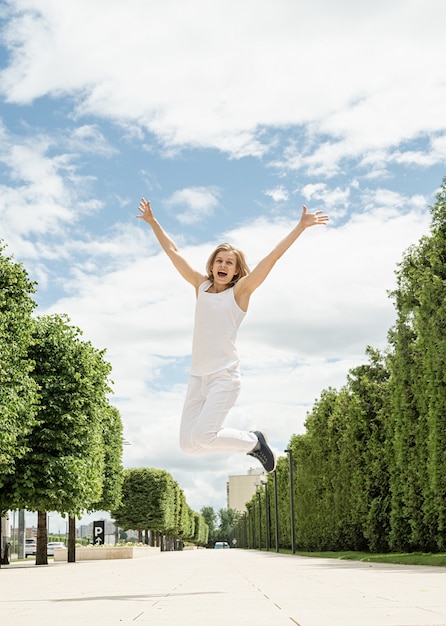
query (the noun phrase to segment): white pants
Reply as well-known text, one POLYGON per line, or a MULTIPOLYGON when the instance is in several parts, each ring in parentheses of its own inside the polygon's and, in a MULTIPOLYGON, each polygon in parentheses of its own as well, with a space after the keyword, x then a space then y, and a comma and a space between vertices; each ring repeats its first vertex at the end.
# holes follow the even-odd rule
POLYGON ((190 375, 181 421, 180 432, 180 447, 186 453, 196 455, 209 453, 230 452, 250 452, 258 442, 257 437, 254 433, 231 428, 222 428, 223 423, 230 409, 234 406, 240 391, 240 374, 238 366, 205 376, 190 375))

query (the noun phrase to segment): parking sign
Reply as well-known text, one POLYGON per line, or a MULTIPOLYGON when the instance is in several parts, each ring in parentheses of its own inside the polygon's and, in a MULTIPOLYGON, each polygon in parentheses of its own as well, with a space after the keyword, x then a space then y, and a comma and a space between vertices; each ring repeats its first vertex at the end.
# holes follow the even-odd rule
POLYGON ((103 521, 94 521, 93 524, 93 543, 96 545, 100 545, 104 543, 105 539, 105 522, 103 521))

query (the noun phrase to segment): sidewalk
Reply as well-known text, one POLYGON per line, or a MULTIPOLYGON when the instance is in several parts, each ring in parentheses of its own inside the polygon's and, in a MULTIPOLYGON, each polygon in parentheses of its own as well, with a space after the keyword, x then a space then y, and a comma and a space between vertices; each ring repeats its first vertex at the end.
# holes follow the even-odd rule
POLYGON ((32 562, 1 567, 0 573, 0 624, 19 626, 125 625, 214 626, 400 626, 446 626, 446 568, 371 564, 231 549, 227 550, 197 550, 161 553, 151 557, 130 560, 86 561, 73 564, 57 563, 37 567, 32 562))

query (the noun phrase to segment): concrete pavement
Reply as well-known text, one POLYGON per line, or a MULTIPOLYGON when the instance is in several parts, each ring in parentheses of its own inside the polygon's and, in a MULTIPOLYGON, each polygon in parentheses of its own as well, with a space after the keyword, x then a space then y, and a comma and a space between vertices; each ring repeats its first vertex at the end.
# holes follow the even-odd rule
POLYGON ((190 550, 162 553, 146 558, 128 560, 84 561, 73 564, 57 563, 36 567, 32 562, 1 567, 0 572, 0 624, 7 626, 137 625, 202 626, 351 626, 446 626, 446 568, 373 564, 232 549, 228 550, 190 550))

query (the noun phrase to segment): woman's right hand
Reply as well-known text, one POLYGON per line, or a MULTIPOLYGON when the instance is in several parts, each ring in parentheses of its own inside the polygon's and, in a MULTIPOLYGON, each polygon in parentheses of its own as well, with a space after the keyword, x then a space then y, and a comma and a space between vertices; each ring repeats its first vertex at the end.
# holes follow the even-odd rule
POLYGON ((142 198, 138 207, 138 210, 142 213, 136 217, 144 220, 149 224, 153 223, 155 219, 153 212, 151 208, 150 201, 147 201, 143 198, 142 198))

